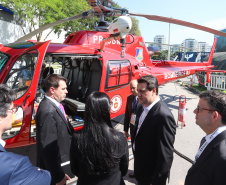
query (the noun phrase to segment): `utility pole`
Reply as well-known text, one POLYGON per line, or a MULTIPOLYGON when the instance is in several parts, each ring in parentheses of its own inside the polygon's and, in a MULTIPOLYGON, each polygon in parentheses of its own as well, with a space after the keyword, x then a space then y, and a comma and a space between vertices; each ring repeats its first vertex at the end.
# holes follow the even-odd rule
POLYGON ((170 22, 169 24, 169 30, 168 43, 168 60, 170 60, 170 22))

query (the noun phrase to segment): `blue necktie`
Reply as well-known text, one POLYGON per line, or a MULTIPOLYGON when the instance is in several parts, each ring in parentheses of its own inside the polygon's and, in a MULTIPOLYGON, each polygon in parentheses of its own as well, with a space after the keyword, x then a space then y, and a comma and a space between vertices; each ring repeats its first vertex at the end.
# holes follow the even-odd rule
POLYGON ((133 113, 135 113, 137 108, 138 102, 138 98, 136 96, 133 101, 132 106, 133 113))
POLYGON ((204 144, 206 140, 205 137, 203 137, 200 143, 199 149, 203 144, 204 144))

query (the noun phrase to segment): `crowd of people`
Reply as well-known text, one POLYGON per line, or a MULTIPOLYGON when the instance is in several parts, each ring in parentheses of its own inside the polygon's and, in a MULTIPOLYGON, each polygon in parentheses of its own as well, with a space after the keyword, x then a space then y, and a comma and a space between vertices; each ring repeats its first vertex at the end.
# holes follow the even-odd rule
MULTIPOLYGON (((62 75, 52 74, 45 79, 45 97, 40 104, 36 115, 37 135, 37 167, 33 166, 27 157, 8 152, 4 149, 5 141, 1 139, 1 135, 12 127, 12 123, 13 115, 17 110, 13 103, 16 98, 16 92, 3 84, 0 85, 0 176, 0 185, 14 184, 45 185, 50 184, 63 185, 74 176, 78 177, 77 185, 124 185, 123 176, 127 175, 129 160, 129 156, 127 138, 131 136, 132 147, 134 158, 134 172, 129 174, 130 178, 135 177, 139 185, 165 185, 169 177, 173 159, 174 144, 176 131, 176 124, 173 116, 166 104, 162 102, 158 94, 158 81, 156 77, 151 75, 141 77, 140 79, 131 81, 130 87, 132 95, 127 98, 127 103, 125 112, 124 133, 118 131, 113 128, 110 117, 111 102, 107 94, 103 92, 92 92, 88 97, 86 101, 83 129, 75 132, 67 117, 63 105, 60 103, 65 99, 67 92, 66 80, 62 75), (128 131, 130 128, 130 135, 128 131)), ((185 185, 220 185, 225 184, 224 176, 226 168, 226 97, 225 93, 213 90, 210 90, 199 94, 200 99, 197 108, 193 111, 196 115, 196 123, 207 134, 202 140, 198 151, 195 157, 195 162, 189 170, 185 180, 185 185)))

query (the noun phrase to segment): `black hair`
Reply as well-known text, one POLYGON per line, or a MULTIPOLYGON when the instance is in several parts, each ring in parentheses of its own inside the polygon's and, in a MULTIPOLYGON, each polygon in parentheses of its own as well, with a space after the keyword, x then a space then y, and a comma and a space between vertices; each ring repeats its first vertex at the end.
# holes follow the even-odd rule
POLYGON ((207 90, 209 91, 202 92, 199 96, 199 98, 201 98, 207 101, 211 109, 218 111, 222 117, 222 123, 226 125, 226 94, 222 92, 215 90, 207 90))
POLYGON ((138 78, 138 83, 147 83, 147 88, 150 92, 151 91, 155 88, 156 88, 156 95, 158 95, 158 80, 155 76, 151 75, 146 75, 148 76, 144 76, 139 79, 138 78))
POLYGON ((51 87, 58 88, 59 86, 59 81, 62 80, 66 82, 67 82, 67 79, 64 77, 60 75, 56 74, 52 74, 48 76, 47 77, 45 83, 45 92, 48 92, 49 91, 51 87))
POLYGON ((102 92, 92 92, 88 97, 86 102, 84 126, 79 135, 77 141, 78 147, 82 154, 82 162, 85 166, 89 175, 99 175, 108 174, 117 164, 121 157, 114 153, 116 144, 120 141, 111 123, 110 116, 110 100, 108 95, 102 92))
POLYGON ((0 84, 0 116, 5 117, 7 116, 7 111, 10 107, 11 103, 16 99, 16 92, 12 89, 6 85, 4 84, 0 84))
POLYGON ((52 67, 47 67, 43 70, 42 75, 43 79, 44 79, 48 76, 54 73, 54 71, 52 67))

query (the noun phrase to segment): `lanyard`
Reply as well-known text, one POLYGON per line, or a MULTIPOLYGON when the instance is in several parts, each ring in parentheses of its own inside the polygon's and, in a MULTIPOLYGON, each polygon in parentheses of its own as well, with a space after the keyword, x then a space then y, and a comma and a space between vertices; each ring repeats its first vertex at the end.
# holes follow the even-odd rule
POLYGON ((217 136, 222 132, 226 130, 226 126, 222 126, 224 127, 220 127, 215 130, 212 134, 206 136, 206 141, 204 143, 199 149, 195 157, 195 163, 205 149, 210 142, 217 136))

